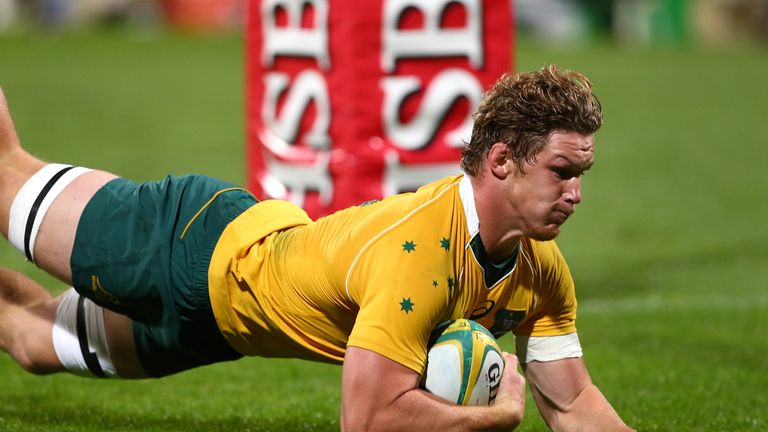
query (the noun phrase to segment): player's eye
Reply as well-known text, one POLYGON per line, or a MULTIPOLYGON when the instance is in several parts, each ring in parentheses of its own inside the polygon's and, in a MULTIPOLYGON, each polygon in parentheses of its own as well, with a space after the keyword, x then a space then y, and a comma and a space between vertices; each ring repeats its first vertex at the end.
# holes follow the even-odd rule
POLYGON ((559 179, 566 180, 571 178, 575 176, 574 175, 573 172, 565 168, 556 167, 552 169, 552 170, 559 179))
POLYGON ((581 177, 584 173, 578 170, 565 167, 553 167, 552 170, 557 177, 562 180, 568 180, 575 177, 581 177))

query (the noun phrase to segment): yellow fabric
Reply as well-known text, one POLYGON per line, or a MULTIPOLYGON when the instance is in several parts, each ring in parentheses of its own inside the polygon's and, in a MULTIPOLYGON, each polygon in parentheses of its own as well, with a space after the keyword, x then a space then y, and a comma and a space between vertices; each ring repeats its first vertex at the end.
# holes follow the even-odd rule
POLYGON ((475 320, 493 331, 511 331, 517 335, 540 336, 556 336, 576 332, 575 324, 577 305, 573 280, 568 267, 559 249, 554 241, 541 242, 525 238, 521 242, 521 250, 515 270, 505 282, 505 288, 491 290, 488 294, 486 301, 491 301, 495 303, 494 311, 484 316, 474 316, 475 320), (506 328, 498 315, 501 309, 524 312, 524 318, 514 321, 512 328, 506 328))
POLYGON ((312 222, 302 210, 284 201, 264 201, 251 208, 227 226, 212 256, 209 275, 210 299, 217 323, 228 342, 242 354, 276 357, 293 357, 341 363, 347 345, 370 349, 418 372, 423 372, 429 335, 438 323, 451 319, 472 317, 498 334, 511 330, 521 334, 547 335, 573 333, 576 306, 572 278, 554 242, 522 241, 515 270, 490 289, 486 288, 482 268, 469 245, 472 238, 459 192, 460 176, 443 179, 411 193, 393 196, 372 204, 349 208, 312 222), (506 319, 511 312, 517 319, 524 312, 523 320, 506 319))

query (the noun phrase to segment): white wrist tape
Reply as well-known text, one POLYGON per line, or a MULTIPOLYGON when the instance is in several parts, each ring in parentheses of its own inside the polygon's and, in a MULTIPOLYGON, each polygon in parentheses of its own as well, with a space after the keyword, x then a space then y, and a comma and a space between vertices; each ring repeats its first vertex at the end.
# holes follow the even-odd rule
POLYGON ((69 288, 60 298, 52 333, 54 349, 61 363, 67 371, 79 375, 103 378, 117 376, 116 372, 112 362, 108 346, 103 316, 103 309, 88 299, 79 295, 73 288, 69 288))
POLYGON ((59 164, 47 164, 25 182, 17 194, 10 208, 8 237, 12 245, 25 254, 28 260, 34 261, 34 249, 37 233, 45 215, 53 202, 64 189, 68 185, 76 178, 90 169, 59 164))

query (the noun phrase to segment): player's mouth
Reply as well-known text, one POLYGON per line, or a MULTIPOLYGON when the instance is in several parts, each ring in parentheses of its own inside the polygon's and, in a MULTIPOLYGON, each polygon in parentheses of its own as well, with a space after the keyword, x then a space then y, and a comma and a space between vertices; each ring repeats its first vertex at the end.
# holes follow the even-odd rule
POLYGON ((559 225, 562 225, 573 213, 575 209, 569 208, 571 209, 560 207, 556 207, 553 212, 553 221, 559 225))

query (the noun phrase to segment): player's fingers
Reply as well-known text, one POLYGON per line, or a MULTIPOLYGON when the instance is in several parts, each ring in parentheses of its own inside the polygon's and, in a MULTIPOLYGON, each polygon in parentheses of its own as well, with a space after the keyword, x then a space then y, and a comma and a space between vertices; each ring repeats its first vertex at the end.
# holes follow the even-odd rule
POLYGON ((520 372, 517 367, 518 361, 516 355, 504 352, 502 354, 505 362, 505 366, 503 374, 503 378, 510 381, 510 382, 514 383, 514 387, 515 386, 523 388, 525 382, 525 378, 520 372))
POLYGON ((513 412, 524 412, 525 398, 525 379, 522 374, 518 371, 517 362, 517 356, 504 352, 502 355, 505 361, 505 365, 499 390, 497 396, 497 402, 507 404, 509 409, 513 412))
POLYGON ((518 361, 518 359, 516 355, 507 352, 503 352, 502 355, 505 362, 505 364, 512 365, 517 365, 518 361))

